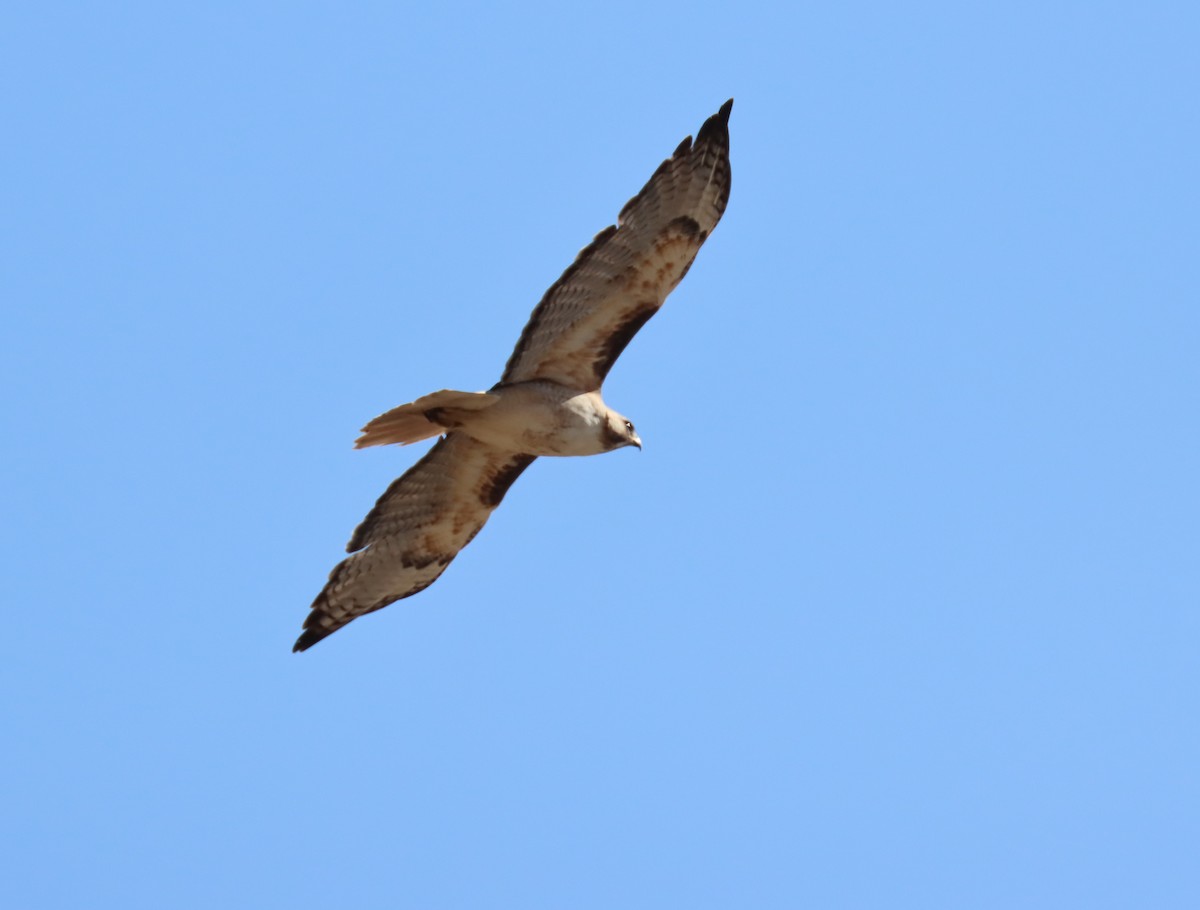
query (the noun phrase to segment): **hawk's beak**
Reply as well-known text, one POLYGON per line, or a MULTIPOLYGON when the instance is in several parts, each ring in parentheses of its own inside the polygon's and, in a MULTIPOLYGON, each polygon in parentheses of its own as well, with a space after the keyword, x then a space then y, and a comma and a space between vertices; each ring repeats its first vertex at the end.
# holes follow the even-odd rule
POLYGON ((631 444, 637 447, 641 452, 642 448, 642 442, 638 436, 634 435, 631 440, 631 444))

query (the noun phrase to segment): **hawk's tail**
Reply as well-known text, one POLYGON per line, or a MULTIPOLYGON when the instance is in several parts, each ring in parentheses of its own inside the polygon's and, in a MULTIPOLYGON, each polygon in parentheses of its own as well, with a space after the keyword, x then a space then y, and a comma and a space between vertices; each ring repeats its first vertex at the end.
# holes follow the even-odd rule
POLYGON ((355 448, 389 444, 409 444, 440 435, 456 424, 450 411, 479 411, 499 401, 499 396, 484 392, 466 392, 451 390, 442 390, 391 410, 373 419, 362 428, 362 435, 355 441, 355 448))

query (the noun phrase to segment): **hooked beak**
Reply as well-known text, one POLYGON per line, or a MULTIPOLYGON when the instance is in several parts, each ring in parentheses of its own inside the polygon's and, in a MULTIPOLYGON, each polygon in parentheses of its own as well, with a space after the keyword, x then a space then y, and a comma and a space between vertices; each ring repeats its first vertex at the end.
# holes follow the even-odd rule
POLYGON ((642 448, 642 442, 640 438, 636 434, 631 438, 630 444, 636 446, 641 452, 642 448))

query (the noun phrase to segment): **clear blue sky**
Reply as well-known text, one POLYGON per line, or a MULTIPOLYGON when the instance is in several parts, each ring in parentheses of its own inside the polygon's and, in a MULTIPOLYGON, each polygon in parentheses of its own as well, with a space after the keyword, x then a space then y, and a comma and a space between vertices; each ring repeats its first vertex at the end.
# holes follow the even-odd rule
POLYGON ((1200 907, 1200 214, 1200 14, 1193 3, 519 4, 27 4, 0 20, 0 164, 5 602, 2 897, 13 908, 1023 908, 1200 907), (373 500, 420 452, 350 449, 358 426, 378 412, 437 388, 490 386, 540 294, 680 141, 732 95, 733 194, 726 216, 677 293, 628 348, 606 385, 607 401, 636 421, 646 450, 536 463, 440 583, 296 656, 289 652, 310 602, 373 500))

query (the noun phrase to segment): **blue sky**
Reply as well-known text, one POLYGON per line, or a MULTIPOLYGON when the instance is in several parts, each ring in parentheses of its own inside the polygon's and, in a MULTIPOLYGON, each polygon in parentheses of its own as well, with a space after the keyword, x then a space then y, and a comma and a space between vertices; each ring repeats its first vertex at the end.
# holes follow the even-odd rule
POLYGON ((42 4, 2 14, 0 188, 4 539, 9 592, 3 682, 3 903, 23 908, 1185 907, 1200 904, 1200 677, 1200 491, 1199 14, 1186 3, 404 5, 241 2, 237 4, 42 4), (536 463, 440 583, 296 656, 289 652, 308 607, 359 519, 418 451, 350 449, 358 427, 376 413, 440 387, 489 387, 541 293, 681 140, 732 95, 733 194, 726 216, 684 283, 629 347, 606 384, 606 400, 637 423, 646 451, 536 463))

